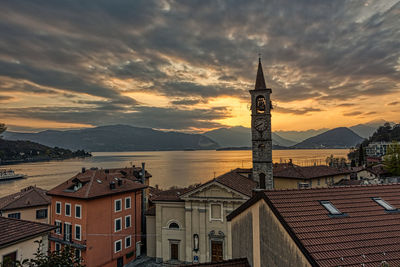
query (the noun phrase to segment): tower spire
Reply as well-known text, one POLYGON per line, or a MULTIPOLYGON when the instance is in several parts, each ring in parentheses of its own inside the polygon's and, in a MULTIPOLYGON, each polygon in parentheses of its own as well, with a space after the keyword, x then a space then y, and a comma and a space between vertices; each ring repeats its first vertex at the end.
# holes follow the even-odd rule
POLYGON ((257 74, 255 86, 255 90, 260 89, 266 89, 265 79, 264 78, 262 66, 261 62, 261 58, 259 55, 259 61, 257 74))

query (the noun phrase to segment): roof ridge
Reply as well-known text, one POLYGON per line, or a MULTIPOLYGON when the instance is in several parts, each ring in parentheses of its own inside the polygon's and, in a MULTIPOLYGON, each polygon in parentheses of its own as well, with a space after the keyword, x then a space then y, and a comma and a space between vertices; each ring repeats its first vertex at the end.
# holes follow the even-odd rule
POLYGON ((309 190, 310 191, 312 190, 317 191, 331 189, 335 189, 337 190, 345 188, 351 188, 370 187, 383 187, 393 185, 400 185, 400 181, 396 183, 376 184, 367 184, 355 185, 335 186, 322 187, 312 188, 305 188, 301 189, 295 188, 275 189, 266 189, 262 191, 265 192, 278 192, 297 191, 305 191, 309 190))
POLYGON ((92 175, 90 179, 89 186, 88 184, 88 189, 86 190, 85 197, 87 198, 89 195, 91 189, 92 183, 93 185, 93 180, 97 171, 98 170, 94 170, 92 175))
MULTIPOLYGON (((45 198, 42 194, 42 193, 37 190, 36 191, 37 187, 36 186, 32 188, 32 191, 35 191, 44 201, 49 202, 49 200, 45 198)), ((46 193, 46 190, 45 191, 46 193)))
POLYGON ((3 209, 7 208, 9 206, 26 195, 29 191, 30 190, 25 190, 27 191, 20 191, 9 195, 4 197, 5 198, 9 197, 9 201, 1 208, 3 209), (13 196, 19 196, 17 197, 11 197, 13 196))

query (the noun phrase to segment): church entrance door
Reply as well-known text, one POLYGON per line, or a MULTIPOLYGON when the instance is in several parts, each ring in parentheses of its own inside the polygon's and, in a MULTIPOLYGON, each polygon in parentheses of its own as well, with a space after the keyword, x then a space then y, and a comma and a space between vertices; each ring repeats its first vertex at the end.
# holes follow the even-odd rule
POLYGON ((223 260, 223 243, 220 241, 211 241, 211 249, 212 259, 211 257, 212 262, 218 262, 223 260))

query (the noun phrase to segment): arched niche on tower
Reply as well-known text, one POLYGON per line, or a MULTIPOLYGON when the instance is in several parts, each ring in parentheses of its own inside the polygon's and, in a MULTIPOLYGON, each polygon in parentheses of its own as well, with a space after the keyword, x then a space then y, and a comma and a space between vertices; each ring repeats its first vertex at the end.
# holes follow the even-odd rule
POLYGON ((260 173, 259 176, 259 185, 260 189, 266 189, 266 175, 264 173, 260 173))
POLYGON ((260 95, 256 97, 256 112, 259 114, 264 114, 266 111, 267 105, 265 97, 262 95, 260 95))

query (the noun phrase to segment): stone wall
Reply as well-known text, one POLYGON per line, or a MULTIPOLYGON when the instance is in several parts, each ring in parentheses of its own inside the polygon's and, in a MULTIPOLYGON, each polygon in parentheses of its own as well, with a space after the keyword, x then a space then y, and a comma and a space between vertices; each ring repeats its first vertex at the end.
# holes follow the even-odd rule
POLYGON ((255 266, 253 264, 253 230, 252 213, 248 212, 233 222, 232 223, 232 254, 233 258, 247 258, 251 266, 255 266))
POLYGON ((260 266, 293 266, 302 267, 311 266, 293 240, 266 204, 264 204, 259 206, 260 236, 260 247, 261 249, 260 266))

